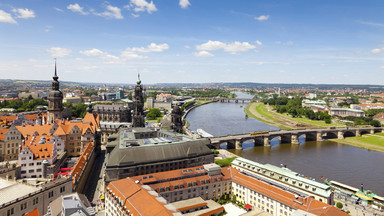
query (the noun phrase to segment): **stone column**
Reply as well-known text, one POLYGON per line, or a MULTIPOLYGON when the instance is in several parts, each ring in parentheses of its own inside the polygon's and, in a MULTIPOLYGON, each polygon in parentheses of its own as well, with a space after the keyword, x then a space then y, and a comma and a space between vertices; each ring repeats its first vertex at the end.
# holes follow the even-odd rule
POLYGON ((242 144, 241 140, 236 140, 235 143, 235 148, 238 149, 242 149, 242 144))
POLYGON ((361 134, 360 130, 356 130, 356 137, 360 137, 361 135, 361 134))
POLYGON ((269 137, 264 137, 264 146, 270 146, 270 142, 269 137))
POLYGON ((316 141, 319 141, 317 142, 322 141, 323 141, 322 132, 317 132, 316 137, 316 141))
POLYGON ((291 143, 293 144, 297 144, 298 145, 299 144, 298 135, 296 134, 292 134, 291 137, 291 143))
POLYGON ((338 139, 344 139, 344 133, 342 131, 338 131, 338 139))

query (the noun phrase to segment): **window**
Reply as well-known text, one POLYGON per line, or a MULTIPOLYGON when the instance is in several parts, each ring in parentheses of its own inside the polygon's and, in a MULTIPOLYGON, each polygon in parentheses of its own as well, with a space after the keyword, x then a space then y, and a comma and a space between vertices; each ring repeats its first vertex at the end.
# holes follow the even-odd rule
POLYGON ((12 209, 8 209, 7 212, 7 216, 13 215, 14 213, 14 208, 10 208, 12 209))
POLYGON ((54 197, 53 196, 53 192, 55 191, 50 191, 48 194, 48 198, 54 197))
POLYGON ((27 203, 26 202, 20 205, 20 210, 23 210, 27 208, 27 203))
POLYGON ((34 200, 33 198, 33 205, 38 204, 38 198, 37 196, 34 200))

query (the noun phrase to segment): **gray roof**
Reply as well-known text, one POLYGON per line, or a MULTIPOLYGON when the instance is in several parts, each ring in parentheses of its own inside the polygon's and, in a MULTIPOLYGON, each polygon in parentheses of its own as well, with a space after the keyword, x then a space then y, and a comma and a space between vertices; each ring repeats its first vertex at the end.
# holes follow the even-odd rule
POLYGON ((122 149, 116 148, 110 153, 109 159, 107 163, 107 167, 127 166, 139 164, 151 163, 170 160, 176 159, 180 159, 193 157, 201 155, 208 155, 214 153, 206 146, 209 144, 209 140, 192 140, 188 141, 182 142, 177 142, 168 144, 154 145, 141 147, 134 147, 122 149))

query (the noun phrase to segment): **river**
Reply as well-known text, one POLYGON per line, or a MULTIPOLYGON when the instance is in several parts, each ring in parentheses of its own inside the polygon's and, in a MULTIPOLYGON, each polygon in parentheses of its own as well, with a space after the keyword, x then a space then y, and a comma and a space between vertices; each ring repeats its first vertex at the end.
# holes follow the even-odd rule
MULTIPOLYGON (((320 181, 322 176, 325 179, 338 181, 360 189, 360 184, 364 183, 364 188, 369 189, 380 196, 384 196, 384 157, 384 153, 354 147, 340 144, 331 141, 315 142, 305 142, 302 138, 299 145, 284 144, 280 145, 278 139, 271 140, 271 147, 258 146, 254 147, 251 143, 243 143, 243 150, 230 150, 231 152, 248 159, 262 163, 267 163, 279 166, 283 163, 292 170, 320 181)), ((193 130, 200 128, 215 136, 222 136, 232 134, 248 133, 253 131, 278 130, 278 128, 271 126, 252 118, 245 119, 245 114, 243 108, 248 104, 236 103, 211 103, 197 108, 191 111, 186 118, 190 124, 190 129, 193 130)), ((240 92, 236 92, 239 98, 248 98, 251 96, 240 92)))

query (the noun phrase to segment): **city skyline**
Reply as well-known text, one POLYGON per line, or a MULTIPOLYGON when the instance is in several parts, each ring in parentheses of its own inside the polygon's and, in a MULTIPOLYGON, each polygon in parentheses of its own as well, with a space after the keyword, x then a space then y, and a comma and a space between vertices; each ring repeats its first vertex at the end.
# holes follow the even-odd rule
POLYGON ((0 3, 0 48, 1 52, 0 73, 3 79, 18 79, 47 80, 53 73, 54 58, 58 58, 58 74, 60 80, 82 82, 133 83, 139 72, 146 83, 178 83, 239 82, 274 83, 357 84, 382 84, 378 78, 384 71, 384 42, 381 36, 384 30, 384 22, 381 13, 384 5, 378 1, 363 2, 353 1, 324 1, 320 2, 290 1, 213 1, 179 0, 167 1, 130 0, 120 2, 92 1, 72 1, 68 2, 35 0, 31 1, 6 1, 0 3))

